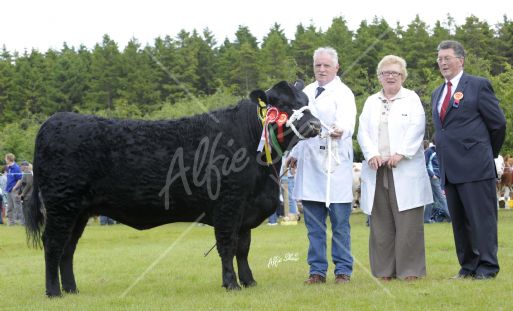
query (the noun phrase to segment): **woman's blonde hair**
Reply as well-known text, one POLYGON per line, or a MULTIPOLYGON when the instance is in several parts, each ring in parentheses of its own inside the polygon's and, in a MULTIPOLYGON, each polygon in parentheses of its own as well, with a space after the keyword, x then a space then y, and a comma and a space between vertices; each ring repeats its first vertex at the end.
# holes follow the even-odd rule
POLYGON ((382 58, 382 59, 378 64, 377 68, 377 72, 378 78, 382 70, 381 70, 384 66, 393 64, 397 64, 400 66, 402 82, 404 82, 406 79, 408 75, 406 67, 407 67, 406 61, 402 58, 398 56, 394 55, 387 55, 382 58))

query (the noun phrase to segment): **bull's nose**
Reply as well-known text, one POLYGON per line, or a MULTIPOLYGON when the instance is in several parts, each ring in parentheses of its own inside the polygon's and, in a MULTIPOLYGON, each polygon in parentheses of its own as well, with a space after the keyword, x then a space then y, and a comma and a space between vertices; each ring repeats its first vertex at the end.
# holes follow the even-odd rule
POLYGON ((319 120, 309 120, 308 123, 309 128, 313 131, 315 135, 319 134, 321 131, 321 124, 319 120))

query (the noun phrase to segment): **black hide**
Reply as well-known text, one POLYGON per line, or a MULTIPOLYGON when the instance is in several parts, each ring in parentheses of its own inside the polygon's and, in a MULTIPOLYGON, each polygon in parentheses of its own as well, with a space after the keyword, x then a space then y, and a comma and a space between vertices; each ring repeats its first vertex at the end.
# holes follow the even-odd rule
MULTIPOLYGON (((292 111, 308 104, 306 95, 285 82, 280 82, 268 91, 253 91, 250 100, 244 100, 234 107, 183 119, 158 121, 116 120, 70 113, 58 113, 47 120, 41 127, 36 139, 34 166, 34 193, 30 208, 26 211, 27 235, 36 243, 42 238, 45 253, 46 271, 46 295, 60 296, 59 271, 64 292, 76 293, 77 289, 73 272, 73 257, 76 245, 90 216, 100 214, 137 229, 146 229, 172 222, 200 222, 214 226, 217 249, 222 261, 222 285, 228 289, 239 289, 232 260, 236 256, 240 282, 244 287, 256 284, 247 261, 251 238, 250 231, 261 223, 275 211, 279 204, 279 187, 276 180, 281 161, 277 153, 273 152, 274 167, 266 165, 257 150, 263 127, 257 113, 258 99, 291 115, 292 111)), ((319 134, 319 121, 306 110, 304 116, 295 123, 300 133, 307 138, 319 134)), ((280 148, 289 149, 299 140, 290 129, 285 128, 285 138, 280 148)))

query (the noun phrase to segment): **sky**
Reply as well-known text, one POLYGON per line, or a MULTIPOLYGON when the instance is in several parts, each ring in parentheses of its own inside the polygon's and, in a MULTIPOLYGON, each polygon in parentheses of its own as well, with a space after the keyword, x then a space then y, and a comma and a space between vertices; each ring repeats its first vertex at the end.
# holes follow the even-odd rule
POLYGON ((477 1, 473 0, 408 0, 370 0, 325 0, 317 2, 311 1, 265 0, 248 1, 238 0, 199 1, 195 0, 146 0, 142 1, 88 0, 6 0, 0 4, 0 48, 4 45, 9 52, 35 49, 46 52, 50 48, 60 50, 65 42, 68 46, 78 47, 82 44, 91 49, 97 43, 101 43, 103 35, 108 34, 122 50, 131 38, 135 38, 143 45, 153 45, 154 39, 168 35, 174 38, 183 29, 191 33, 195 28, 200 33, 207 27, 214 35, 219 45, 227 38, 233 42, 235 33, 240 25, 247 26, 260 43, 274 23, 278 23, 284 31, 288 39, 293 39, 296 28, 301 22, 305 27, 312 24, 324 31, 330 26, 333 18, 343 16, 350 30, 356 30, 363 20, 371 21, 375 16, 384 18, 393 28, 397 22, 404 26, 410 23, 418 13, 421 20, 432 27, 437 20, 444 21, 449 13, 458 25, 463 24, 468 16, 473 15, 493 26, 502 21, 505 14, 509 20, 513 19, 513 2, 504 0, 477 1))

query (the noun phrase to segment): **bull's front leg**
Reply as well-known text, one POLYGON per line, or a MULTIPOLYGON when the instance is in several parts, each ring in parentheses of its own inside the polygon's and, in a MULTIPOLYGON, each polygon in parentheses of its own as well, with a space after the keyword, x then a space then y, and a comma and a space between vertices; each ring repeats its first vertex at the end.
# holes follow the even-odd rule
POLYGON ((228 230, 221 228, 215 227, 215 233, 217 245, 217 249, 222 261, 222 286, 229 290, 240 290, 241 288, 238 283, 236 274, 234 270, 233 259, 235 254, 236 242, 236 238, 233 230, 228 230))
POLYGON ((251 229, 240 231, 237 243, 237 249, 236 256, 239 275, 239 278, 242 286, 247 287, 254 286, 257 284, 253 277, 252 272, 249 266, 248 260, 248 256, 251 242, 251 229))

